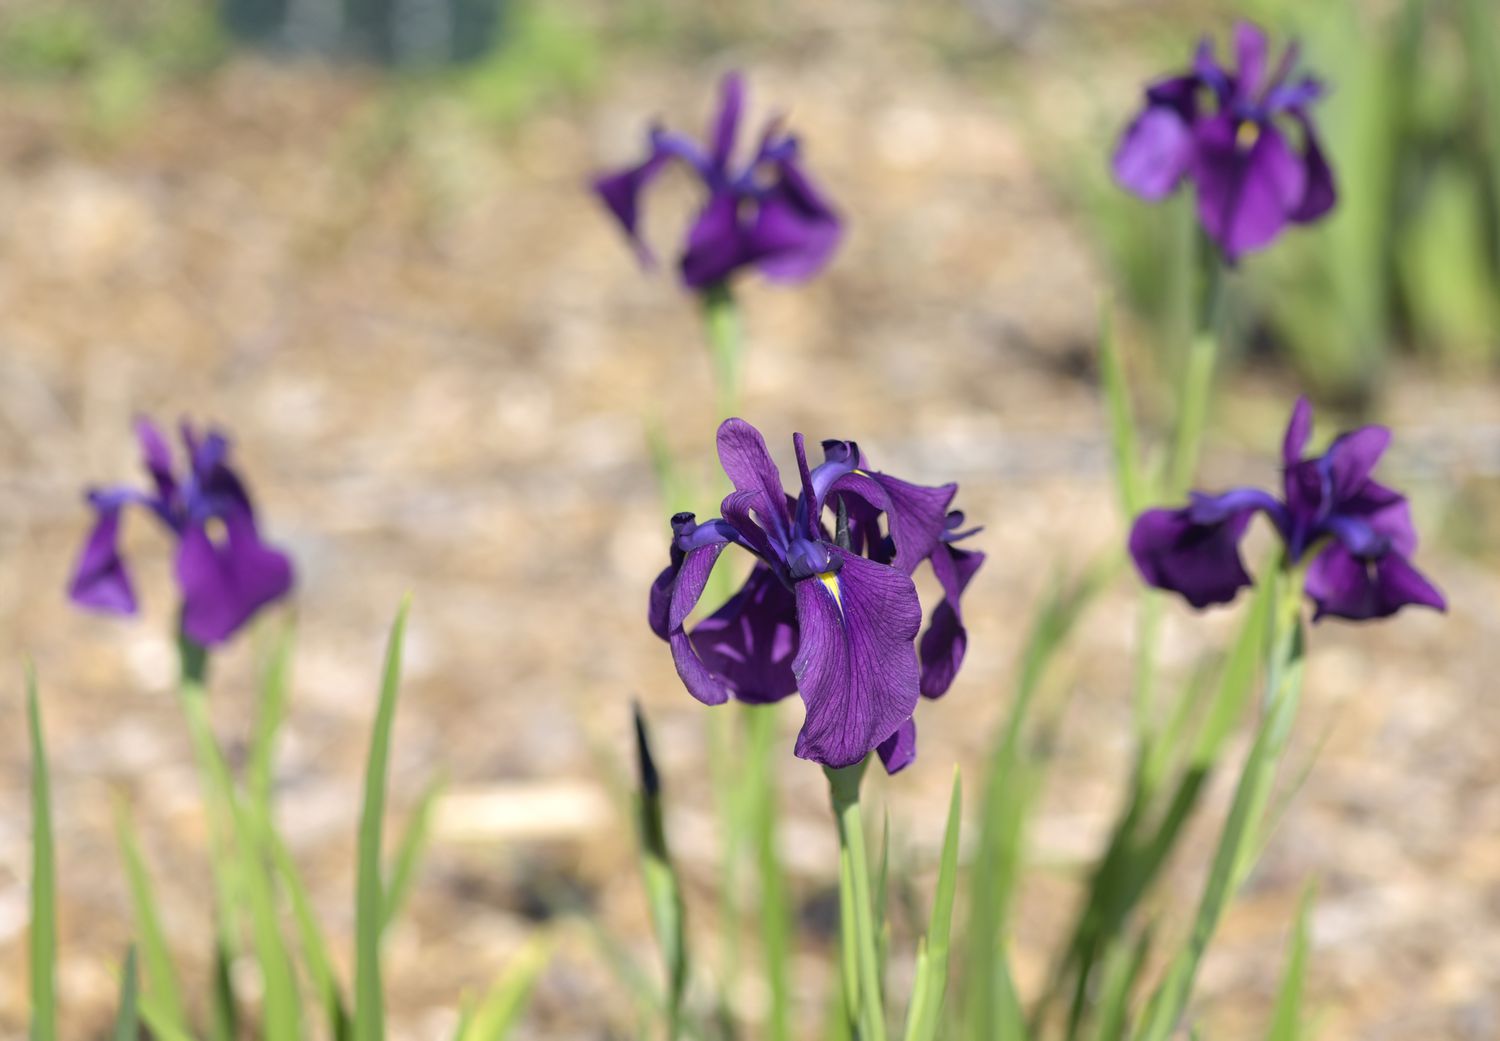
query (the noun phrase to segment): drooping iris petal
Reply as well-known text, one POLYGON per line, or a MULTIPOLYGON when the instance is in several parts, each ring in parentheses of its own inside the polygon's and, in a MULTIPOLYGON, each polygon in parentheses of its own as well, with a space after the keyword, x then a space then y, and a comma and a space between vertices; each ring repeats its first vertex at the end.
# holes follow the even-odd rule
POLYGON ((684 623, 699 601, 714 566, 727 543, 719 543, 692 549, 685 553, 673 584, 667 619, 667 636, 676 669, 690 694, 705 704, 716 705, 728 700, 731 693, 727 683, 700 659, 684 629, 684 623))
POLYGON ((749 504, 769 534, 783 545, 790 540, 791 518, 779 472, 759 431, 743 419, 729 418, 720 425, 717 435, 717 445, 721 466, 737 490, 754 494, 758 498, 749 504))
POLYGON ((774 702, 796 691, 796 681, 791 665, 797 646, 795 597, 765 564, 757 564, 741 589, 714 614, 697 625, 691 633, 691 642, 703 664, 727 683, 738 700, 754 703, 774 702))
POLYGON ((1317 220, 1332 210, 1337 200, 1337 191, 1334 175, 1311 121, 1305 114, 1294 111, 1294 116, 1301 125, 1303 132, 1303 159, 1305 170, 1305 186, 1302 200, 1290 215, 1290 219, 1299 223, 1307 223, 1317 220))
POLYGON ((172 452, 166 440, 158 428, 146 417, 137 417, 134 427, 142 452, 143 460, 155 486, 159 498, 164 504, 173 501, 177 492, 177 485, 172 470, 172 452))
POLYGON ((1275 516, 1279 507, 1269 495, 1254 489, 1239 489, 1221 496, 1195 496, 1193 505, 1178 510, 1154 509, 1141 514, 1134 523, 1129 542, 1130 553, 1143 579, 1152 586, 1181 594, 1194 608, 1232 601, 1239 590, 1253 583, 1242 562, 1239 547, 1253 514, 1261 509, 1275 516))
POLYGON ((797 756, 835 768, 856 764, 911 717, 918 701, 919 673, 914 642, 922 615, 913 583, 905 573, 834 548, 842 564, 837 574, 828 578, 815 577, 795 584, 800 645, 792 666, 806 707, 806 718, 794 749, 797 756))
POLYGON ((966 652, 967 634, 962 615, 960 597, 986 558, 982 552, 965 550, 944 543, 932 553, 931 561, 934 573, 944 591, 945 597, 936 607, 919 644, 921 668, 920 691, 924 697, 936 698, 946 693, 961 667, 966 652))
POLYGON ((77 562, 69 588, 69 595, 73 602, 87 608, 115 614, 130 615, 137 611, 137 602, 130 577, 118 547, 120 518, 123 507, 134 498, 129 492, 116 492, 91 493, 90 502, 96 512, 96 520, 77 562))
POLYGON ((825 198, 813 185, 796 161, 788 159, 775 164, 776 181, 759 195, 754 216, 744 234, 744 252, 765 276, 772 281, 792 283, 806 281, 818 273, 829 261, 839 245, 842 235, 842 222, 825 198))
POLYGON ((217 644, 230 637, 258 608, 288 593, 293 579, 289 558, 260 541, 252 516, 247 511, 235 511, 223 517, 223 542, 216 543, 202 525, 191 525, 184 531, 177 551, 176 572, 183 595, 182 626, 187 636, 201 644, 217 644))
POLYGON ((1441 593, 1398 552, 1392 551, 1374 559, 1358 557, 1337 541, 1324 550, 1309 567, 1305 589, 1316 605, 1315 620, 1329 616, 1358 621, 1388 617, 1407 605, 1425 606, 1441 611, 1446 610, 1446 603, 1441 593))
POLYGON ((913 719, 908 719, 888 738, 878 746, 876 750, 887 773, 893 775, 909 766, 916 759, 916 727, 913 719))
POLYGON ((1112 164, 1115 179, 1121 186, 1148 201, 1157 201, 1171 195, 1188 171, 1193 160, 1194 140, 1189 123, 1178 111, 1163 105, 1150 105, 1127 127, 1116 149, 1112 164))
POLYGON ((1301 160, 1291 151, 1280 131, 1270 123, 1255 124, 1255 141, 1247 150, 1239 139, 1241 124, 1227 113, 1201 122, 1196 128, 1193 176, 1197 189, 1197 206, 1200 223, 1231 260, 1269 243, 1281 231, 1303 199, 1306 186, 1306 170, 1301 160))
POLYGON ((648 266, 654 263, 653 254, 640 233, 641 198, 646 188, 674 157, 670 153, 653 147, 651 154, 641 163, 615 173, 597 177, 593 183, 594 190, 621 226, 641 263, 648 266))

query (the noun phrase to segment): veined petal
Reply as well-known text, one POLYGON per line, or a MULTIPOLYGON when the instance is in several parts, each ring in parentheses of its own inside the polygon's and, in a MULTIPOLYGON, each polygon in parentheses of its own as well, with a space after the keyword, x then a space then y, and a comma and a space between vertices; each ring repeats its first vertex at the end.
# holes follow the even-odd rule
POLYGON ((226 640, 261 607, 285 595, 292 586, 292 568, 288 557, 261 541, 249 511, 235 510, 223 516, 223 542, 215 542, 202 524, 192 524, 183 532, 176 559, 177 577, 183 593, 183 630, 189 637, 202 644, 215 644, 226 640))
POLYGON ((120 517, 124 506, 135 499, 135 493, 124 490, 91 493, 89 499, 96 512, 96 520, 80 554, 69 587, 69 598, 79 606, 110 613, 128 615, 136 613, 137 602, 130 577, 118 547, 120 517))
POLYGON ((930 556, 933 570, 946 596, 936 607, 919 643, 921 667, 920 692, 924 697, 937 698, 947 692, 958 672, 966 653, 967 633, 962 617, 961 595, 986 558, 982 552, 966 550, 944 543, 930 556))
POLYGON ((726 682, 700 659, 684 629, 684 623, 699 601, 715 564, 727 543, 719 542, 695 548, 684 553, 673 580, 666 616, 666 635, 677 671, 689 693, 703 703, 713 705, 722 703, 728 699, 730 691, 726 682))
POLYGON ((925 560, 932 556, 945 534, 949 506, 957 490, 955 483, 938 486, 920 486, 883 473, 856 471, 842 476, 829 487, 829 494, 846 493, 857 496, 886 515, 889 532, 895 548, 894 566, 911 574, 925 560))
POLYGON ((757 564, 741 589, 715 613, 693 629, 690 641, 704 665, 727 683, 738 700, 754 703, 775 702, 796 691, 796 679, 790 666, 797 648, 796 598, 767 565, 757 564))
POLYGON ((759 431, 745 420, 738 418, 725 419, 718 429, 717 444, 721 466, 736 489, 757 496, 748 506, 759 516, 762 525, 775 542, 784 548, 791 538, 791 515, 779 472, 759 431))
POLYGON ((1443 612, 1447 607, 1443 596, 1401 553, 1392 551, 1376 559, 1359 558, 1342 544, 1336 542, 1323 551, 1309 567, 1305 590, 1316 605, 1315 619, 1331 616, 1357 621, 1388 617, 1407 605, 1427 606, 1443 612))
POLYGON ((1187 119, 1173 107, 1152 104, 1145 108, 1125 130, 1116 149, 1112 164, 1115 179, 1123 187, 1146 200, 1157 201, 1167 197, 1177 188, 1192 163, 1194 140, 1187 119))
POLYGON ((860 761, 911 717, 918 701, 919 675, 914 641, 922 616, 913 582, 905 573, 834 548, 843 563, 836 575, 819 576, 799 582, 795 586, 800 645, 792 667, 808 712, 795 749, 797 755, 837 769, 860 761))
POLYGON ((877 752, 887 773, 893 775, 910 765, 916 757, 916 729, 913 719, 908 719, 888 738, 877 747, 877 752))

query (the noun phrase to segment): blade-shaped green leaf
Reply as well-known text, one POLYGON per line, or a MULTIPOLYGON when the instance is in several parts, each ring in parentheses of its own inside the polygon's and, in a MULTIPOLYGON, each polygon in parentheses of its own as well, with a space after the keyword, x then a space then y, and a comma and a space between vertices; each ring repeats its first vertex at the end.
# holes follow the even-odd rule
POLYGON ((176 972, 165 935, 152 884, 141 853, 139 841, 127 812, 120 806, 116 814, 117 837, 126 871, 138 936, 144 957, 145 979, 145 993, 152 1001, 158 1019, 181 1031, 187 1031, 188 1025, 176 972))
POLYGON ((531 944, 501 976, 474 1010, 459 1038, 463 1041, 505 1041, 523 1014, 536 983, 551 958, 551 944, 544 939, 531 944))
POLYGON ((30 1038, 34 1041, 57 1041, 57 960, 56 869, 49 772, 34 667, 28 664, 26 671, 26 692, 31 761, 32 868, 29 946, 31 1015, 30 1038))
POLYGON ((1302 896, 1289 945, 1286 967, 1279 990, 1268 1035, 1268 1041, 1298 1041, 1303 1035, 1303 1001, 1309 944, 1309 921, 1316 888, 1310 884, 1302 896))
POLYGON ((435 777, 428 783, 411 815, 393 858, 385 895, 384 926, 388 928, 398 915, 408 896, 430 836, 433 811, 445 785, 444 778, 435 777))
POLYGON ((957 879, 962 793, 960 777, 956 769, 933 903, 927 934, 922 943, 907 1024, 906 1041, 935 1041, 940 1028, 944 995, 947 987, 951 926, 957 879))
POLYGON ((123 970, 119 1002, 113 1033, 113 1041, 138 1041, 139 1030, 138 985, 136 951, 132 948, 128 951, 123 970))
POLYGON ((359 833, 356 891, 356 961, 354 1027, 354 1041, 383 1041, 385 1034, 380 942, 385 915, 385 899, 382 885, 383 829, 390 744, 400 680, 402 654, 409 602, 405 600, 398 612, 389 638, 379 698, 366 767, 362 812, 359 833))

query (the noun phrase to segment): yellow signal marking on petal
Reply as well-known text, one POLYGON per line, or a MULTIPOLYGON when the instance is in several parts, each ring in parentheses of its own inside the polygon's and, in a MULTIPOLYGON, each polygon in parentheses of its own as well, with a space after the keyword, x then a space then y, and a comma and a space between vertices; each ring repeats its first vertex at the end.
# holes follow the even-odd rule
POLYGON ((841 611, 842 610, 841 595, 837 576, 835 572, 824 572, 817 575, 818 578, 833 596, 841 611))
POLYGON ((1253 147, 1258 142, 1261 132, 1259 124, 1253 121, 1242 121, 1239 125, 1236 132, 1236 144, 1240 149, 1247 150, 1253 147))

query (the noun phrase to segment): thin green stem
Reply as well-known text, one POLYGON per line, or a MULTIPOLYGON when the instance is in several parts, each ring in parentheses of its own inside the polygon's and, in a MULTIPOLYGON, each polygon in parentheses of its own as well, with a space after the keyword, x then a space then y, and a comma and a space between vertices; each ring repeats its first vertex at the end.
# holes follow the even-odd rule
POLYGON ((738 412, 742 363, 743 337, 738 307, 728 284, 721 282, 704 291, 702 301, 706 334, 713 364, 717 411, 721 420, 738 412))
POLYGON ((743 710, 748 730, 751 779, 746 796, 753 804, 747 813, 752 825, 757 857, 762 943, 771 1002, 767 1036, 774 1041, 787 1041, 791 1038, 789 974, 792 938, 792 926, 779 855, 776 796, 771 765, 777 730, 775 705, 746 705, 743 710))
POLYGON ((1199 460, 1218 351, 1223 304, 1223 264, 1204 235, 1201 239, 1201 273, 1203 288, 1195 329, 1188 345, 1178 406, 1177 420, 1166 491, 1173 500, 1186 493, 1199 460))
MULTIPOLYGON (((829 780, 832 805, 838 826, 841 856, 841 891, 841 910, 852 913, 858 988, 858 1018, 857 1035, 861 1041, 886 1041, 886 1028, 879 956, 879 939, 876 929, 869 861, 862 820, 859 787, 868 759, 856 765, 836 770, 824 768, 829 780)), ((851 937, 849 929, 844 929, 846 943, 851 937)))

